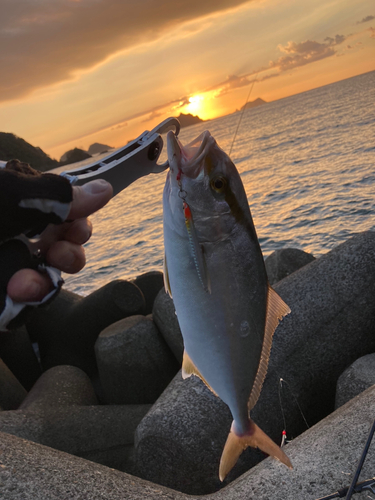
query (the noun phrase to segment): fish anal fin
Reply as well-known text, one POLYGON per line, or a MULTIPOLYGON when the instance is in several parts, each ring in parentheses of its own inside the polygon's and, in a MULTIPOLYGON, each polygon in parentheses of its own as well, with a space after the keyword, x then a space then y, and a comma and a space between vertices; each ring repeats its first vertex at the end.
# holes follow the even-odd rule
POLYGON ((233 468, 242 452, 248 447, 259 448, 265 453, 277 459, 291 469, 293 468, 289 459, 280 447, 273 441, 251 420, 249 420, 249 429, 248 433, 239 436, 235 432, 233 423, 229 434, 220 460, 219 477, 221 481, 223 481, 232 468, 233 468))
POLYGON ((210 390, 213 394, 217 396, 217 393, 214 391, 201 374, 185 350, 183 354, 182 371, 182 378, 184 379, 188 378, 192 375, 199 377, 210 390))
POLYGON ((172 298, 172 294, 170 284, 168 271, 167 264, 166 256, 164 253, 163 268, 163 277, 165 292, 168 293, 171 298, 172 298))
POLYGON ((258 370, 254 382, 248 403, 249 412, 254 407, 259 397, 264 381, 267 372, 272 343, 273 334, 282 318, 291 312, 290 308, 272 288, 269 284, 268 287, 266 317, 265 331, 260 360, 258 370))

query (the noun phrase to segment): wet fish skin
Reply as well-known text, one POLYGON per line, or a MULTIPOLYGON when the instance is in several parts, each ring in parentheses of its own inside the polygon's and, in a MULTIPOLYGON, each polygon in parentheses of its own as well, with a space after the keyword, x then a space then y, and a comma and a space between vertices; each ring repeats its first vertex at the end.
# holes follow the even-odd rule
POLYGON ((291 466, 289 459, 256 425, 249 417, 249 411, 257 400, 267 368, 273 332, 281 318, 290 310, 269 286, 261 251, 242 182, 236 168, 228 156, 221 150, 212 136, 207 131, 185 148, 170 131, 167 137, 168 157, 170 166, 163 194, 165 257, 165 280, 173 298, 185 346, 183 369, 184 376, 197 375, 229 406, 234 420, 221 460, 220 479, 224 478, 235 463, 240 453, 248 446, 257 446, 291 466))

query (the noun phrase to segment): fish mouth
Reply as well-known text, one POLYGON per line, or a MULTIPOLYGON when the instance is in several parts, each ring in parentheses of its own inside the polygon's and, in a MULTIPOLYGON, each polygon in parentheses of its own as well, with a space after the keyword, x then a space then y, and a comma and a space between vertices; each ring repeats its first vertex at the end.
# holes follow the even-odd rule
POLYGON ((172 131, 167 133, 167 144, 168 160, 172 173, 176 167, 176 174, 181 173, 195 179, 198 176, 204 165, 202 161, 207 155, 212 146, 216 141, 211 135, 209 131, 205 131, 194 140, 185 146, 184 147, 172 131))

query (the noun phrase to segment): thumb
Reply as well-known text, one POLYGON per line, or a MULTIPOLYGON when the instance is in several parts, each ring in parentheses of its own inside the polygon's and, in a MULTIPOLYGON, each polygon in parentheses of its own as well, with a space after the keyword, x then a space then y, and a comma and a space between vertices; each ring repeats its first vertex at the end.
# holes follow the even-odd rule
POLYGON ((112 198, 113 192, 112 186, 106 181, 102 179, 97 179, 99 180, 92 181, 82 186, 73 186, 73 199, 68 217, 68 219, 76 219, 86 217, 103 207, 112 198))

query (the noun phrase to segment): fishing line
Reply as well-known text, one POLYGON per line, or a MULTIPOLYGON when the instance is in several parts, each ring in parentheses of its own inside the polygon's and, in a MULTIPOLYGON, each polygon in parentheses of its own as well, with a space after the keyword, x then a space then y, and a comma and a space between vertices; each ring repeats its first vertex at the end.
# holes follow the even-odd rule
POLYGON ((290 385, 286 380, 281 377, 279 379, 278 393, 281 411, 284 425, 284 429, 282 433, 282 442, 281 446, 287 442, 287 431, 285 414, 284 409, 282 402, 281 391, 283 382, 287 385, 296 405, 297 405, 299 411, 308 430, 310 427, 307 421, 300 405, 297 398, 296 397, 290 387, 290 385))
POLYGON ((248 94, 245 104, 242 109, 242 110, 238 124, 234 135, 231 147, 229 152, 229 156, 231 156, 232 151, 237 134, 241 123, 244 112, 245 112, 246 106, 248 102, 258 74, 259 73, 257 73, 253 81, 248 94))
POLYGON ((281 384, 283 382, 287 385, 292 396, 299 410, 302 417, 307 428, 308 430, 310 427, 301 408, 297 399, 290 387, 289 383, 286 380, 282 379, 280 380, 281 384))
MULTIPOLYGON (((283 423, 283 428, 281 442, 281 448, 285 444, 291 441, 287 439, 287 431, 286 416, 284 406, 282 402, 282 397, 281 390, 283 386, 283 383, 287 385, 290 393, 302 417, 307 429, 311 428, 310 427, 299 403, 297 398, 291 388, 289 383, 285 379, 281 377, 279 372, 274 367, 272 371, 273 371, 279 380, 278 387, 278 396, 283 423)), ((258 334, 256 337, 259 343, 259 345, 263 345, 263 341, 258 334)))
POLYGON ((286 432, 286 422, 284 410, 282 403, 281 396, 282 378, 280 378, 278 388, 278 392, 279 402, 281 410, 284 425, 284 429, 286 432))

